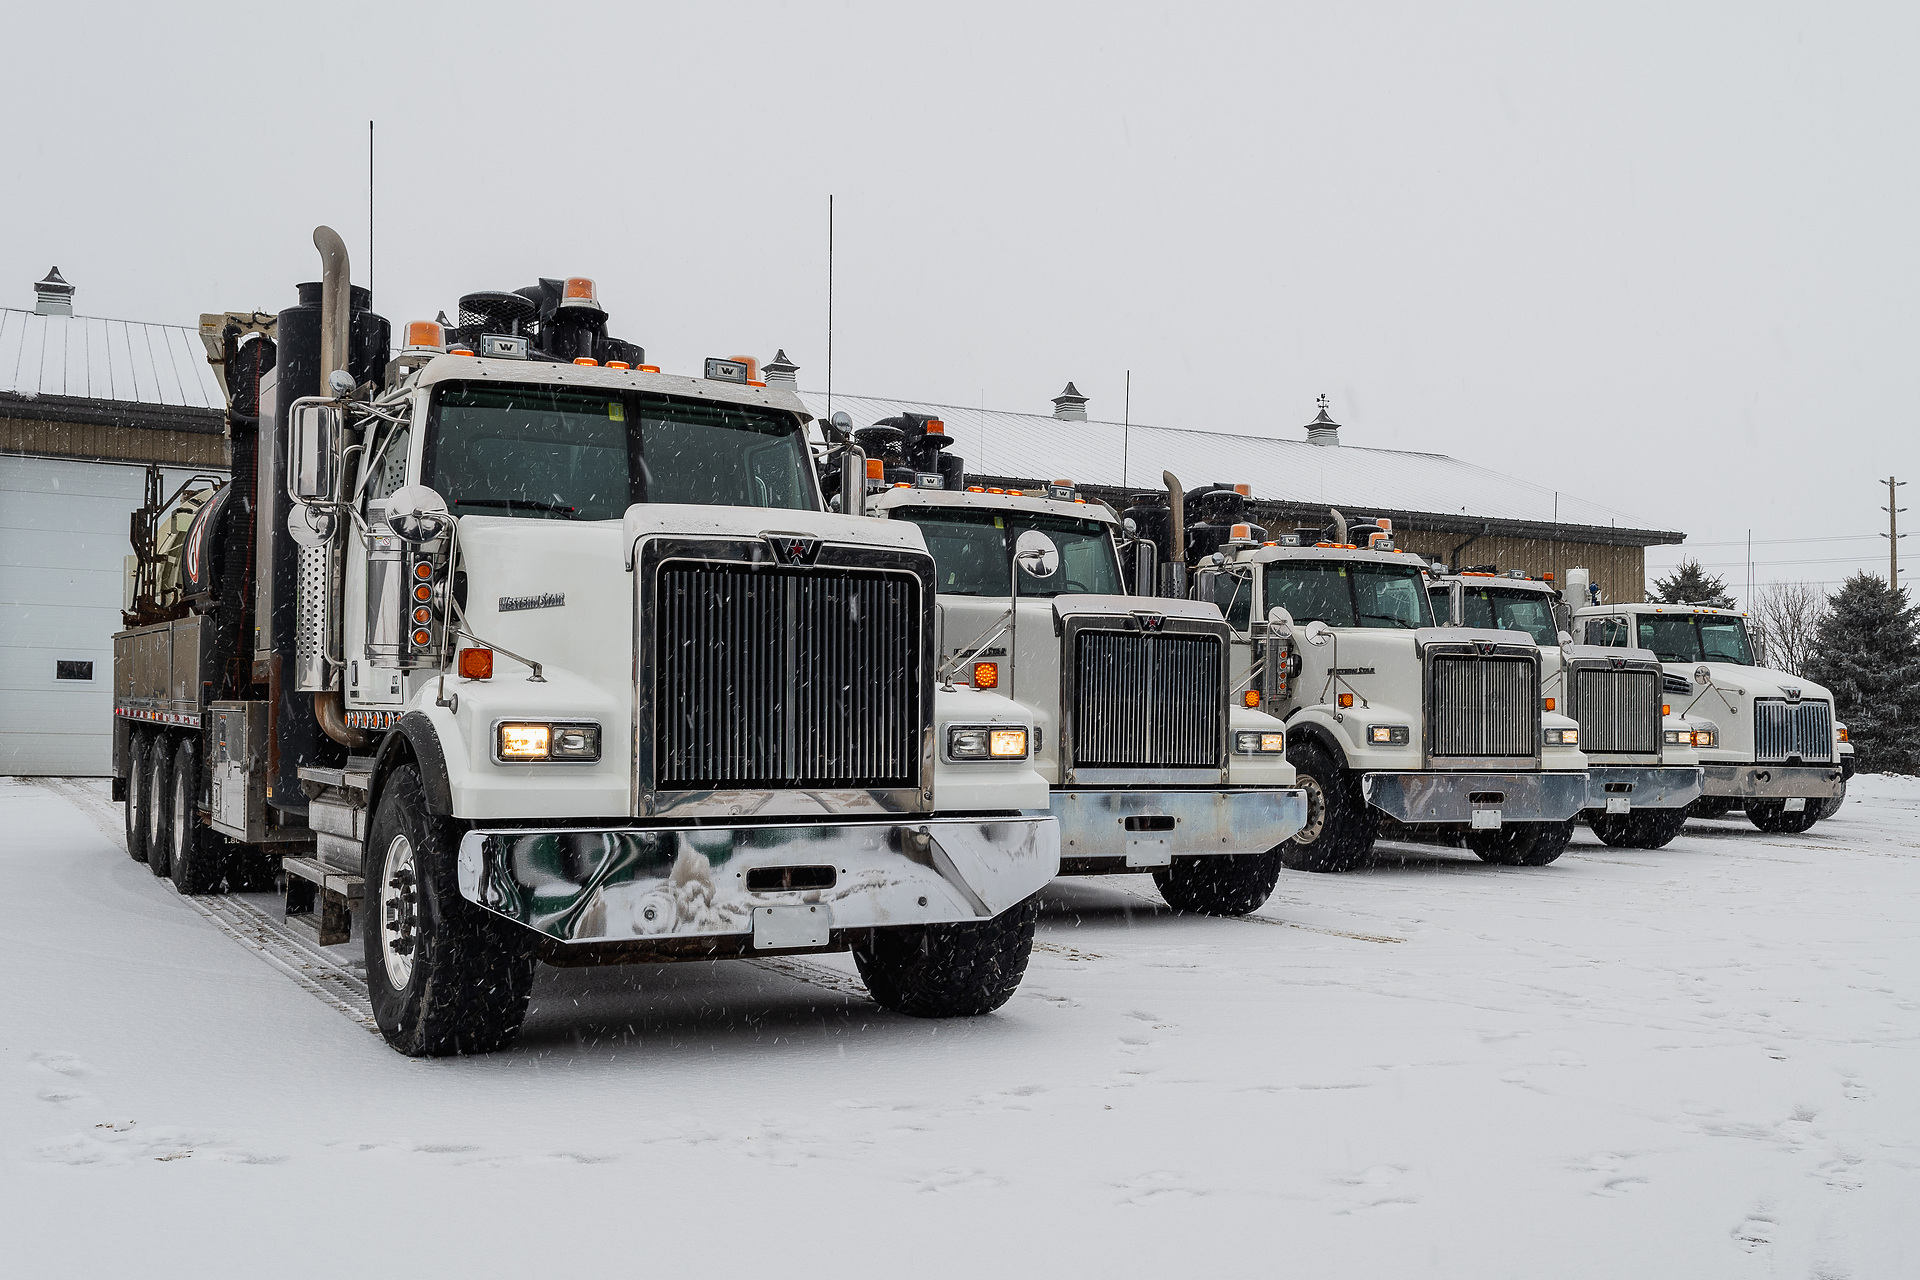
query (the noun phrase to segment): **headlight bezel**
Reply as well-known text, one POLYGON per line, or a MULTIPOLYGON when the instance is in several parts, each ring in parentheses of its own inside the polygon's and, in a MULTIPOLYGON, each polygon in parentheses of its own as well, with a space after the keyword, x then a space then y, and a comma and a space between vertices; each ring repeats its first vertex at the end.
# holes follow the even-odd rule
POLYGON ((1717 743, 1717 728, 1693 729, 1693 745, 1697 748, 1714 748, 1717 743))
POLYGON ((1555 727, 1542 729, 1542 738, 1543 746, 1574 748, 1579 746, 1579 731, 1578 727, 1568 728, 1555 727))
POLYGON ((1286 750, 1285 731, 1237 730, 1234 735, 1234 751, 1236 755, 1255 756, 1284 756, 1286 750))
POLYGON ((493 722, 490 737, 493 763, 504 765, 531 764, 597 764, 603 756, 604 735, 601 723, 589 720, 540 720, 528 718, 503 718, 493 722), (509 733, 515 731, 531 735, 534 730, 544 735, 540 754, 525 753, 525 749, 508 750, 509 733), (574 737, 575 743, 562 750, 562 739, 574 737))
POLYGON ((1396 746, 1411 745, 1411 726, 1402 724, 1369 724, 1366 728, 1364 744, 1369 747, 1396 746))
POLYGON ((951 763, 973 764, 984 763, 1020 763, 1032 758, 1033 734, 1030 726, 1000 723, 957 723, 946 726, 943 741, 945 759, 951 763), (1012 745, 1017 739, 1018 753, 1004 749, 1012 745))

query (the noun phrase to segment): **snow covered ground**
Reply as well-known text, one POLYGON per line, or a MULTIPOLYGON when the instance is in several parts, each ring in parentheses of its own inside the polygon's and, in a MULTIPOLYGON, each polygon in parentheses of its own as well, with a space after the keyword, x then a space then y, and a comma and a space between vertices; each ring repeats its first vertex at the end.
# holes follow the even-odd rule
POLYGON ((996 1017, 941 1025, 885 1015, 866 1001, 843 958, 541 973, 528 1030, 516 1050, 480 1060, 401 1059, 364 1025, 351 980, 270 938, 247 902, 190 903, 126 858, 103 783, 0 781, 0 860, 15 904, 0 935, 0 1243, 8 1275, 923 1275, 1896 1277, 1920 1274, 1910 1214, 1920 1199, 1920 780, 1859 778, 1841 815, 1800 836, 1763 836, 1743 821, 1698 824, 1660 853, 1608 851, 1583 831, 1566 858, 1544 870, 1492 869, 1464 854, 1393 847, 1377 872, 1344 878, 1290 874, 1254 922, 1180 918, 1163 909, 1145 877, 1060 882, 1049 894, 1037 953, 1022 992, 996 1017))

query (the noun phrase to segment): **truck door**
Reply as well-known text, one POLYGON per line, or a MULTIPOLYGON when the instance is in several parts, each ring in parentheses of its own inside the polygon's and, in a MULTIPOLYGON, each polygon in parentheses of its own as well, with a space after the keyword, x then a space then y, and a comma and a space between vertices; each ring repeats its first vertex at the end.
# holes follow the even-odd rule
POLYGON ((400 704, 404 697, 402 674, 391 658, 374 658, 374 652, 390 655, 400 651, 400 631, 405 625, 405 594, 403 545, 397 538, 377 536, 385 529, 386 499, 408 482, 412 430, 404 423, 376 441, 376 453, 368 463, 362 511, 370 535, 365 543, 356 538, 346 577, 347 625, 345 639, 348 705, 379 707, 400 704))

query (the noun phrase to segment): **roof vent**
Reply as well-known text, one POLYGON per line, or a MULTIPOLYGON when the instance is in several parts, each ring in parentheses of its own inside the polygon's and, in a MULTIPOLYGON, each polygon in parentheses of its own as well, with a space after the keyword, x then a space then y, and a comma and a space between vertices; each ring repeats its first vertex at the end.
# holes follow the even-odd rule
POLYGON ((73 316, 72 299, 76 287, 63 280, 56 266, 51 268, 47 276, 35 284, 36 303, 35 310, 37 314, 55 316, 73 316))
POLYGON ((1073 383, 1069 382, 1061 393, 1053 398, 1054 414, 1055 419, 1074 421, 1087 421, 1087 415, 1085 407, 1090 398, 1078 392, 1073 383))
POLYGON ((799 366, 789 360, 783 349, 779 349, 774 358, 761 366, 763 380, 768 386, 781 385, 792 387, 797 385, 797 373, 799 366))
POLYGON ((1324 446, 1335 446, 1339 444, 1339 424, 1332 419, 1328 412, 1330 402, 1327 395, 1323 394, 1318 397, 1318 413, 1315 419, 1306 425, 1309 444, 1324 446))

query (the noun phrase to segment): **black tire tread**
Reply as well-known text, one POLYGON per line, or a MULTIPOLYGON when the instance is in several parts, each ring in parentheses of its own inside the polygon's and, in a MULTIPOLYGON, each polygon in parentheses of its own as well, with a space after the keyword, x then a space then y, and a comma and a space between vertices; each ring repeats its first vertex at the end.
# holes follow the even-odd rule
POLYGON ((175 752, 173 766, 176 793, 183 772, 190 780, 187 790, 188 803, 184 813, 180 812, 179 795, 175 794, 171 822, 170 875, 177 889, 183 894, 202 895, 220 892, 225 881, 226 841, 222 836, 200 821, 194 801, 198 794, 198 744, 192 736, 184 736, 175 752))
POLYGON ((1320 873, 1342 873, 1368 869, 1373 863, 1377 824, 1360 790, 1358 780, 1339 765, 1324 748, 1306 740, 1292 739, 1287 754, 1297 773, 1312 777, 1324 799, 1325 822, 1312 844, 1302 843, 1299 834, 1281 846, 1282 860, 1288 869, 1320 873))
POLYGON ((148 817, 143 799, 150 782, 147 772, 149 765, 149 736, 145 731, 135 730, 129 734, 127 793, 124 809, 127 853, 136 863, 146 863, 148 856, 147 845, 148 817))
POLYGON ((932 1018, 970 1017, 988 1014, 1005 1004, 1020 986, 1029 960, 1038 916, 1038 898, 1029 898, 990 920, 875 929, 853 948, 856 966, 874 1001, 886 1009, 913 1017, 932 1018))
POLYGON ((1559 823, 1543 822, 1511 823, 1491 831, 1469 831, 1464 837, 1466 845, 1485 862, 1503 866, 1543 867, 1558 859, 1570 843, 1575 823, 1570 819, 1559 823))
POLYGON ((1233 917, 1246 915, 1262 906, 1271 896, 1283 867, 1279 848, 1265 853, 1175 858, 1170 866, 1153 871, 1154 880, 1163 898, 1175 909, 1208 915, 1233 917))

